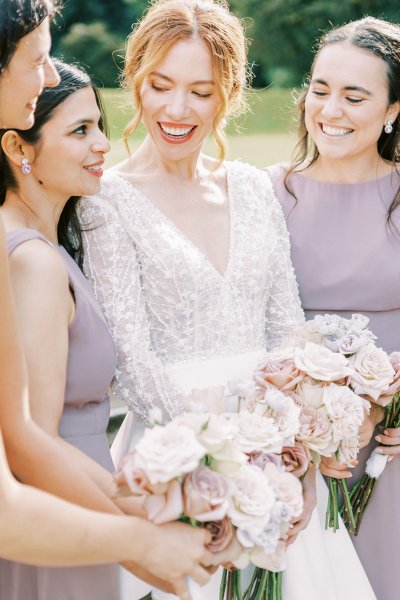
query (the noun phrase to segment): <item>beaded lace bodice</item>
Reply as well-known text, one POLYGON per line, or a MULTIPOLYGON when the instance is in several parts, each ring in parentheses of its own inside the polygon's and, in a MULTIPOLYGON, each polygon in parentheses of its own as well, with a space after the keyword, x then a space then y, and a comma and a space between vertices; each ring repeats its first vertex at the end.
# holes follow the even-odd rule
POLYGON ((171 220, 133 185, 114 172, 105 175, 100 195, 83 199, 80 206, 80 215, 84 228, 85 270, 109 324, 117 346, 118 364, 113 387, 114 394, 123 399, 146 422, 153 406, 161 407, 171 417, 180 412, 183 393, 169 377, 166 368, 181 361, 199 361, 218 356, 228 356, 278 344, 293 327, 303 320, 297 287, 291 262, 288 236, 282 212, 273 192, 269 176, 251 166, 236 161, 226 163, 230 219, 230 253, 225 273, 221 275, 207 258, 171 220))

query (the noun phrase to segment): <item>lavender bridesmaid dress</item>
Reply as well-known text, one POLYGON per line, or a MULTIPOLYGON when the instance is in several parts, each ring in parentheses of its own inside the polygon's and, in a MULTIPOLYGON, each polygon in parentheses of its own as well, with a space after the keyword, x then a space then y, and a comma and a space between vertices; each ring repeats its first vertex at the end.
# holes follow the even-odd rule
MULTIPOLYGON (((386 223, 387 211, 400 186, 400 175, 395 173, 379 179, 357 184, 328 184, 312 180, 299 173, 291 174, 289 181, 294 196, 287 191, 283 182, 285 171, 280 164, 268 169, 283 208, 291 238, 292 258, 299 285, 301 300, 308 319, 317 314, 335 313, 346 317, 357 311, 369 316, 371 329, 378 336, 377 345, 389 352, 400 349, 400 208, 394 210, 392 227, 386 223)), ((365 514, 358 537, 351 537, 378 600, 394 600, 400 597, 399 586, 397 579, 400 548, 400 470, 400 458, 396 458, 386 468, 379 480, 365 514)), ((362 450, 351 483, 355 483, 364 471, 366 461, 377 443, 372 439, 369 447, 362 450)))
MULTIPOLYGON (((113 467, 106 436, 106 429, 109 418, 109 403, 106 397, 106 392, 114 373, 116 357, 114 345, 106 324, 88 283, 77 265, 63 248, 52 244, 36 231, 28 229, 19 229, 8 233, 7 238, 9 255, 20 245, 29 240, 38 239, 51 245, 64 261, 75 298, 76 308, 75 316, 69 327, 69 345, 64 409, 59 428, 60 435, 67 441, 84 452, 108 470, 112 471, 113 467)), ((113 565, 65 568, 39 568, 9 561, 0 560, 0 600, 119 600, 119 588, 117 566, 113 565)))

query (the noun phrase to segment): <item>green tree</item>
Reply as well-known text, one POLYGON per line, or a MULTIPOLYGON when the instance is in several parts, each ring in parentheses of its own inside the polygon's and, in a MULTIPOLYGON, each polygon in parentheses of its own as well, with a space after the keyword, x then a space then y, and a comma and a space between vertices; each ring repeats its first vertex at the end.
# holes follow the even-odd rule
POLYGON ((316 0, 245 0, 231 0, 230 4, 235 13, 244 17, 248 35, 252 41, 250 49, 250 61, 254 62, 255 86, 263 86, 269 83, 285 83, 289 85, 297 85, 302 81, 304 74, 308 72, 312 59, 312 50, 315 40, 332 25, 338 25, 368 15, 385 18, 394 22, 400 22, 400 6, 398 0, 316 0))

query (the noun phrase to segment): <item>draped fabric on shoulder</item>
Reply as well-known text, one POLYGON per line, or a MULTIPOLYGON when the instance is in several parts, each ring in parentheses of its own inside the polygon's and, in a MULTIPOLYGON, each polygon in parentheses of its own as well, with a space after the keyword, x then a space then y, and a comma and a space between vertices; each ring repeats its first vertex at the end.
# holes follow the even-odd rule
POLYGON ((114 394, 125 401, 147 423, 151 409, 158 405, 170 418, 180 412, 186 394, 168 374, 169 367, 181 363, 205 361, 214 357, 227 357, 277 345, 297 325, 303 321, 296 282, 290 260, 289 242, 283 215, 267 174, 240 162, 227 162, 226 166, 230 215, 230 251, 226 271, 222 276, 206 257, 172 221, 134 186, 117 174, 111 173, 105 175, 101 195, 81 200, 80 217, 84 228, 85 270, 108 322, 117 345, 118 365, 113 387, 114 394))

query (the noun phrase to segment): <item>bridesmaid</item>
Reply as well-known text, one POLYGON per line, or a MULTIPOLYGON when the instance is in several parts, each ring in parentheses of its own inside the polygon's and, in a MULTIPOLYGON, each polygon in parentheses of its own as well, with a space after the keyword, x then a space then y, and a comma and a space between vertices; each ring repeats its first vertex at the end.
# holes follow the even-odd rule
MULTIPOLYGON (((299 100, 300 122, 298 157, 289 167, 277 165, 268 169, 284 211, 291 236, 293 261, 307 318, 330 312, 346 317, 355 312, 361 312, 369 316, 371 329, 378 337, 377 343, 388 352, 400 349, 400 172, 398 162, 400 158, 400 27, 382 20, 367 17, 332 30, 321 38, 312 67, 309 81, 299 100)), ((400 460, 394 460, 386 468, 377 485, 364 517, 359 535, 352 539, 378 599, 391 600, 398 597, 397 566, 400 547, 400 521, 398 517, 400 502, 400 460)), ((400 451, 400 429, 392 429, 373 437, 368 446, 361 451, 357 468, 353 472, 351 484, 355 483, 364 471, 366 462, 373 448, 382 443, 381 452, 395 457, 400 451)), ((350 477, 351 472, 328 460, 320 469, 327 475, 350 477)), ((367 442, 382 414, 374 410, 363 432, 367 442)))
MULTIPOLYGON (((30 130, 1 130, 0 135, 2 150, 0 165, 0 196, 10 258, 11 279, 28 367, 30 406, 33 417, 44 435, 19 435, 23 429, 17 419, 13 437, 11 411, 3 411, 11 465, 20 479, 86 506, 106 512, 137 511, 131 500, 117 502, 112 499, 114 491, 110 472, 113 468, 105 434, 109 411, 105 394, 115 369, 115 349, 104 320, 86 281, 74 260, 57 242, 61 241, 74 254, 74 223, 70 215, 79 194, 98 192, 104 154, 110 146, 103 132, 103 119, 98 96, 87 75, 74 67, 56 63, 61 82, 56 88, 45 90, 37 100, 35 123, 30 130)), ((0 561, 1 594, 8 600, 54 600, 79 600, 84 597, 108 600, 118 598, 117 572, 115 565, 62 569, 47 569, 0 561)), ((189 574, 201 583, 208 581, 208 575, 199 563, 210 564, 209 553, 204 550, 207 533, 178 523, 161 530, 143 521, 136 531, 148 542, 140 546, 148 561, 142 556, 133 567, 138 574, 188 598, 183 576, 189 574), (171 585, 148 574, 146 565, 153 572, 158 572, 171 585), (157 556, 152 555, 154 547, 163 560, 157 564, 157 556)))

